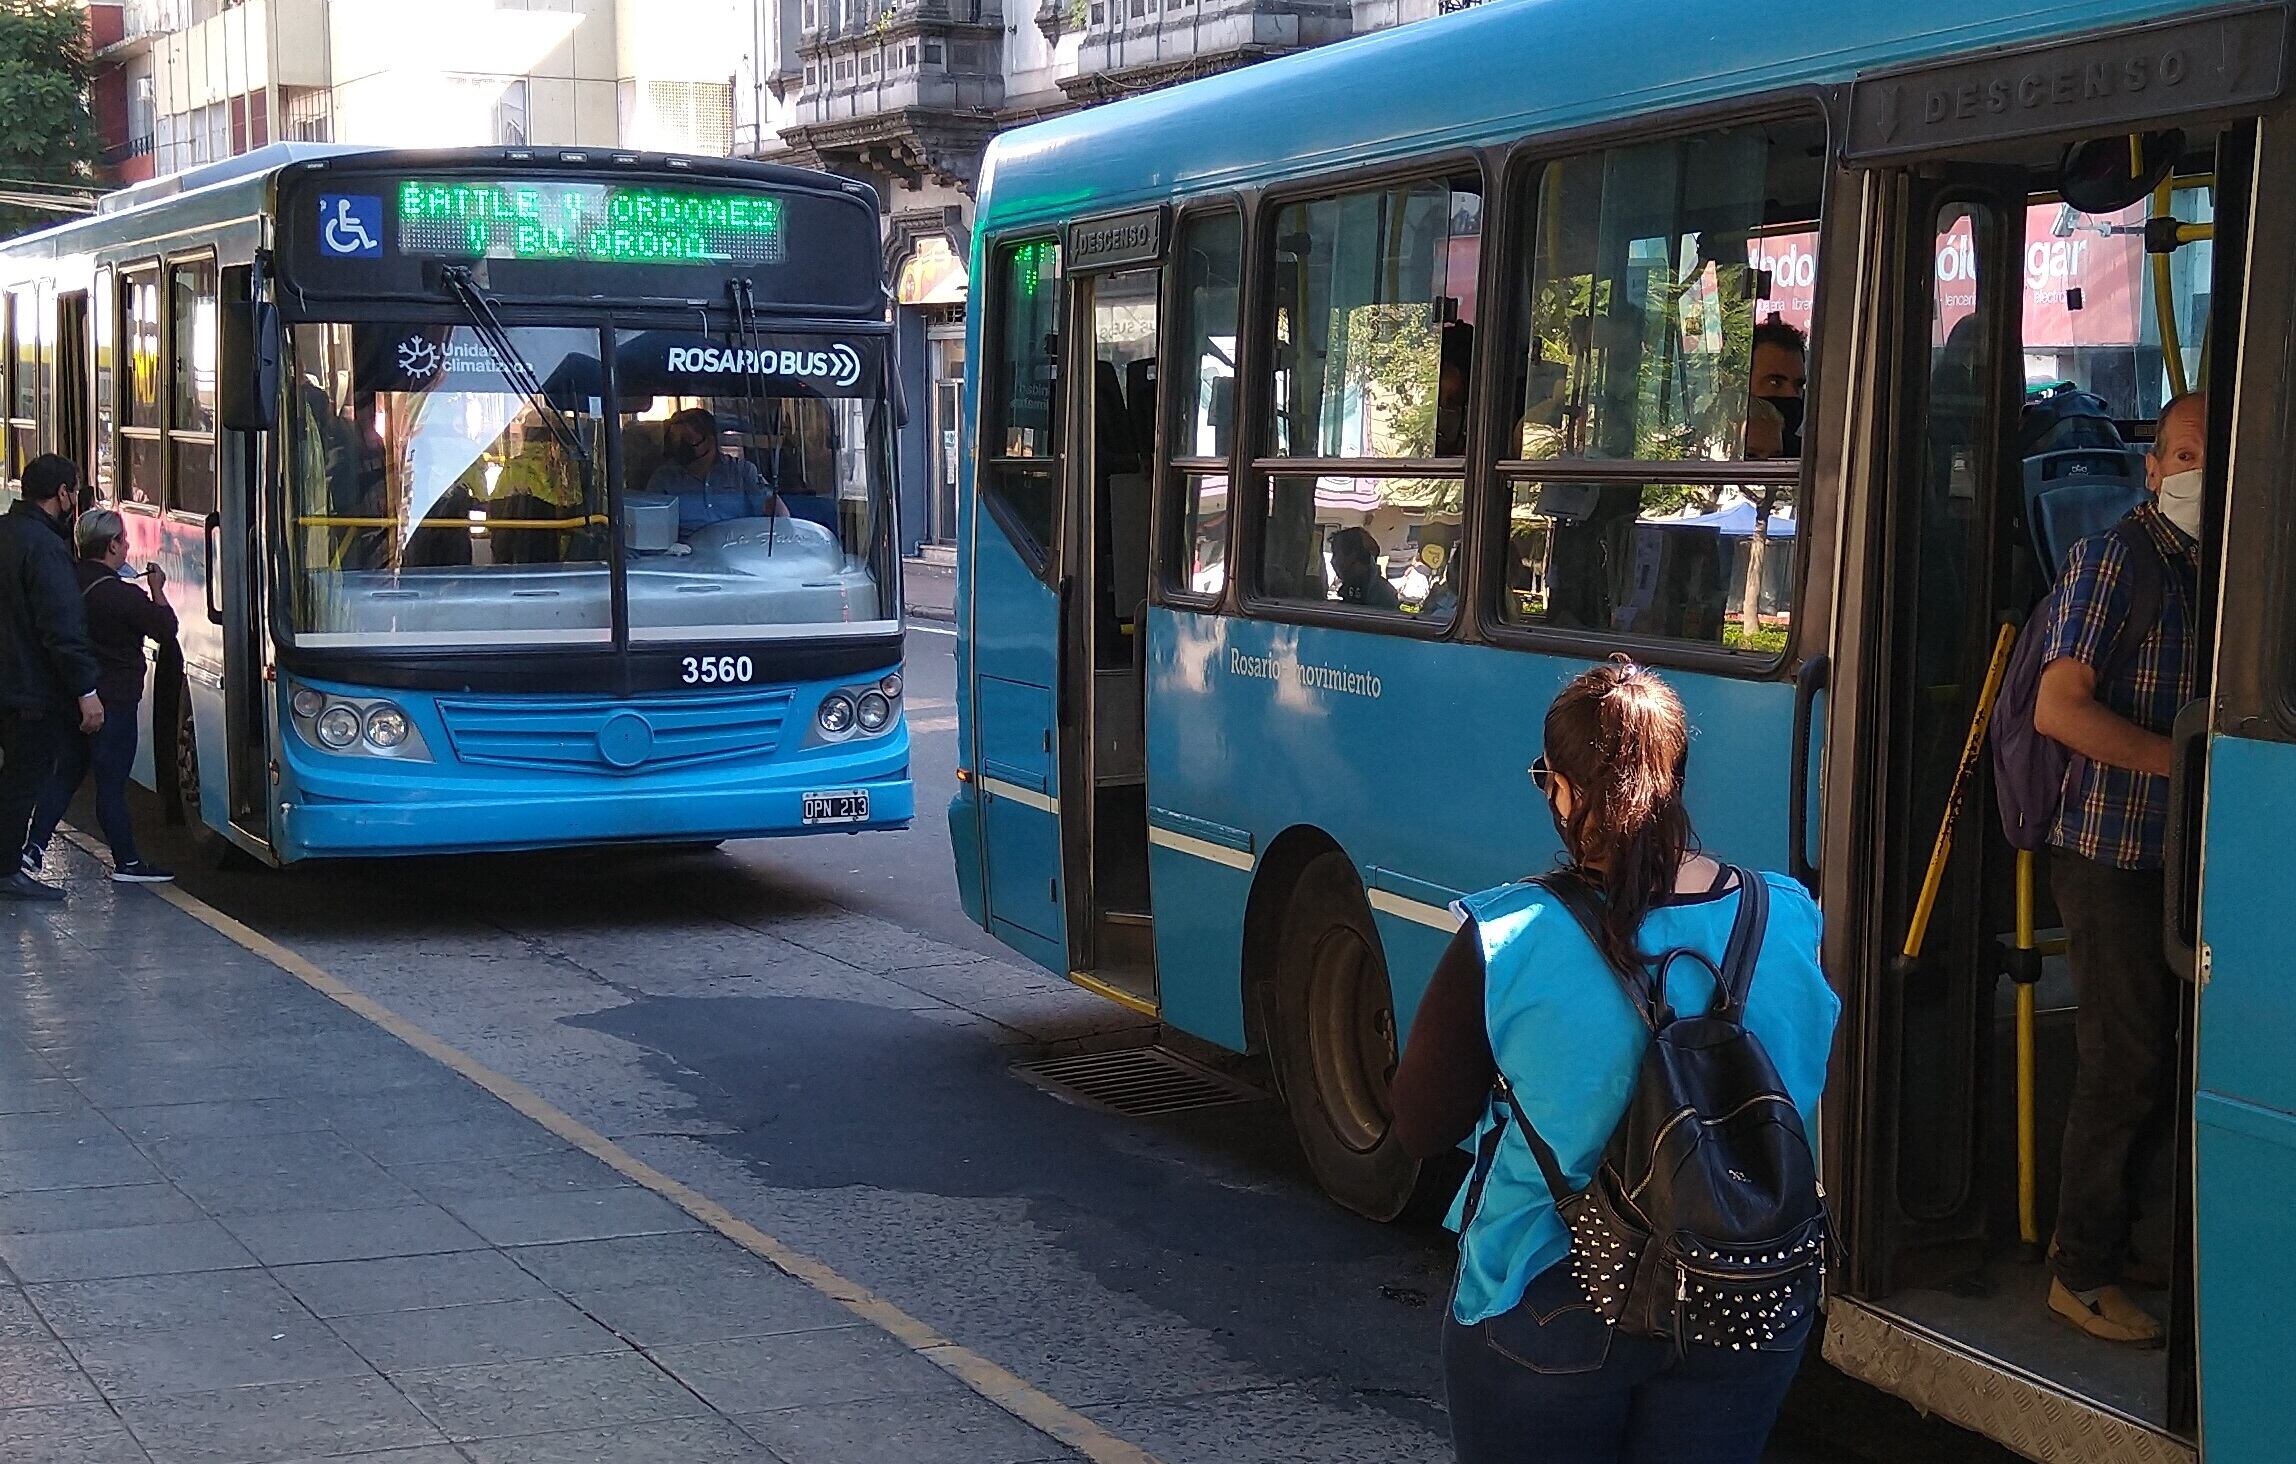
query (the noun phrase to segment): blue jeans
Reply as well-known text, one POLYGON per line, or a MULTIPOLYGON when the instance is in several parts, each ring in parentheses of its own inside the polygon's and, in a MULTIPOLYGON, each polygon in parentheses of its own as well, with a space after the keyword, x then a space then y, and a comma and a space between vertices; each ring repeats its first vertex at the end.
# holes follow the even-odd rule
POLYGON ((1445 1385, 1458 1464, 1756 1464, 1798 1367, 1810 1322, 1789 1351, 1738 1352, 1693 1345, 1678 1352, 1673 1342, 1620 1334, 1594 1312, 1563 1263, 1533 1279, 1516 1309, 1471 1327, 1447 1321, 1443 1343, 1445 1385))
POLYGON ((140 861, 125 793, 138 747, 139 703, 116 707, 107 705, 104 725, 92 735, 73 734, 66 739, 51 778, 38 801, 31 824, 29 847, 46 848, 84 777, 93 771, 96 818, 112 853, 115 868, 140 861))

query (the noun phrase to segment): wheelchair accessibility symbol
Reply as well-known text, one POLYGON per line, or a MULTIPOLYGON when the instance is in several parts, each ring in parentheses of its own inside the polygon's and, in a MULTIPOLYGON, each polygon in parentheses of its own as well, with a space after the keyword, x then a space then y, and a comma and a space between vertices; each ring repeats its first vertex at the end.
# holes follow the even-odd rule
POLYGON ((323 252, 330 256, 345 258, 372 258, 382 256, 382 200, 380 196, 323 194, 319 198, 320 236, 323 252))

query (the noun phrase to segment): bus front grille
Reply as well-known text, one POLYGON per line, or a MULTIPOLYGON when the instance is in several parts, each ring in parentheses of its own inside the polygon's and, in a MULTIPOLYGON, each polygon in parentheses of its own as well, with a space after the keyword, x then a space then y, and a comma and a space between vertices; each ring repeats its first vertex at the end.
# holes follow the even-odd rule
POLYGON ((465 764, 622 776, 670 768, 769 755, 780 745, 792 698, 786 689, 752 694, 565 701, 442 699, 438 705, 456 758, 465 764))

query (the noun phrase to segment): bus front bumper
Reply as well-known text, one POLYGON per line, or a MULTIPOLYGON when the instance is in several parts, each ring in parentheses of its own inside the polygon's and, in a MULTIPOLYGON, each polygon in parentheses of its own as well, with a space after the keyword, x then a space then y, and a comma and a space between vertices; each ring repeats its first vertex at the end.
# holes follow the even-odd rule
POLYGON ((809 834, 847 833, 907 826, 914 815, 914 787, 909 777, 897 776, 822 783, 819 787, 780 786, 667 789, 587 789, 570 796, 564 790, 529 797, 437 798, 382 802, 319 800, 283 804, 273 810, 275 846, 282 859, 469 853, 640 843, 679 843, 809 834), (870 817, 864 822, 806 824, 803 806, 807 792, 867 790, 870 817))

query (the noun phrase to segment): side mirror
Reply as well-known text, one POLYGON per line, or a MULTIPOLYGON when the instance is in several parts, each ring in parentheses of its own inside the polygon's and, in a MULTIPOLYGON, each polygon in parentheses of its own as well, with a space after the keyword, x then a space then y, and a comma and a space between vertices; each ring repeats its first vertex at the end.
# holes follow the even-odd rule
POLYGON ((277 308, 268 301, 226 301, 221 308, 220 332, 219 415, 225 430, 260 433, 275 428, 281 380, 281 328, 277 308))

